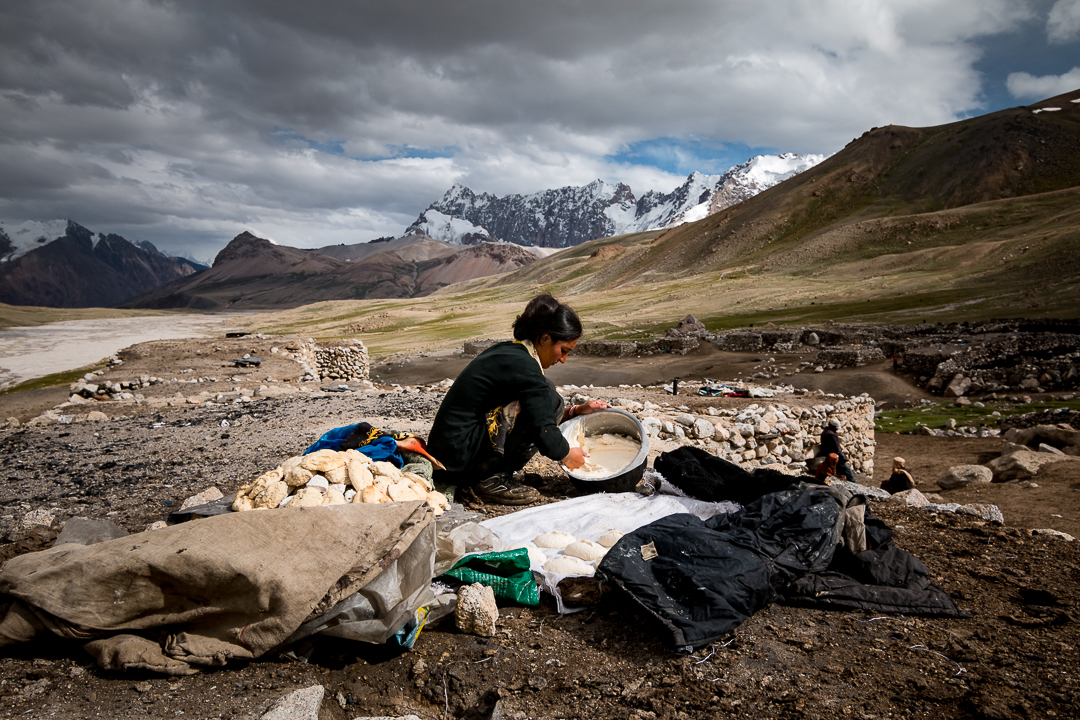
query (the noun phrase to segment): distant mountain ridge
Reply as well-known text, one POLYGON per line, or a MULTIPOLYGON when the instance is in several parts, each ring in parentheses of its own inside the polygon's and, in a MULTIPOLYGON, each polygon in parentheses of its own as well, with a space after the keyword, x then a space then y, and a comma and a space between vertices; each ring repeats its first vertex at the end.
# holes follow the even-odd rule
POLYGON ((585 186, 552 189, 529 195, 508 195, 501 198, 487 193, 478 194, 457 183, 439 200, 429 206, 408 229, 406 233, 422 233, 437 240, 457 244, 495 241, 554 248, 570 247, 595 239, 635 232, 667 228, 684 222, 699 220, 749 198, 820 163, 826 156, 786 154, 756 156, 720 175, 691 174, 682 185, 669 193, 650 191, 636 199, 629 185, 622 183, 613 185, 597 180, 585 186))
POLYGON ((8 304, 70 308, 114 306, 166 282, 193 274, 205 268, 185 259, 165 256, 150 242, 133 243, 118 235, 95 233, 69 219, 44 222, 29 221, 18 225, 0 226, 0 302, 8 304))
POLYGON ((216 257, 212 267, 204 273, 167 283, 123 304, 131 308, 187 308, 201 310, 245 310, 290 308, 323 301, 358 299, 407 298, 425 296, 449 284, 514 270, 536 261, 538 256, 528 249, 511 244, 484 243, 468 247, 449 245, 418 234, 372 243, 329 246, 313 250, 284 247, 245 231, 233 239, 216 257))

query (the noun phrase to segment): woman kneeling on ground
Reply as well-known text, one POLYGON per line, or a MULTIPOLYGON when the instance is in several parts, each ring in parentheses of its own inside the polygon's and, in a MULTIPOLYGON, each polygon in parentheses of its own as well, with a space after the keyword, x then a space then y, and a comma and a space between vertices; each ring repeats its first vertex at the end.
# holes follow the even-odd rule
POLYGON ((539 491, 515 480, 513 474, 522 469, 537 451, 573 470, 583 466, 586 456, 581 448, 571 448, 557 426, 573 417, 609 407, 608 403, 598 400, 568 407, 543 370, 565 361, 583 333, 577 313, 548 294, 535 297, 513 323, 514 341, 495 344, 476 357, 459 375, 447 393, 436 416, 428 440, 428 449, 447 469, 435 471, 434 482, 470 488, 480 501, 506 505, 526 505, 540 499, 539 491))

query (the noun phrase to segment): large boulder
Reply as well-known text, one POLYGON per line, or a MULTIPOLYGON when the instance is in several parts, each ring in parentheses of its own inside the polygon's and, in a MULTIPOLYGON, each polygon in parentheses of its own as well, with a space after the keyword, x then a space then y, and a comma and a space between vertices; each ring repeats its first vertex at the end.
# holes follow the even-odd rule
POLYGON ((938 478, 937 483, 943 490, 951 490, 974 483, 990 483, 993 479, 993 472, 987 467, 980 465, 961 465, 950 468, 938 478))
POLYGON ((1070 456, 1030 451, 1019 451, 996 459, 987 464, 993 475, 993 481, 998 482, 1026 479, 1036 476, 1043 465, 1059 462, 1078 462, 1078 459, 1070 456))
POLYGON ((961 374, 957 374, 952 380, 946 388, 944 392, 944 397, 961 397, 969 390, 972 384, 972 380, 961 374))
POLYGON ((1066 424, 1040 425, 1023 429, 1016 429, 1015 434, 1010 430, 1007 434, 1007 440, 1030 447, 1036 447, 1040 444, 1048 444, 1059 449, 1080 444, 1080 430, 1077 430, 1066 424))

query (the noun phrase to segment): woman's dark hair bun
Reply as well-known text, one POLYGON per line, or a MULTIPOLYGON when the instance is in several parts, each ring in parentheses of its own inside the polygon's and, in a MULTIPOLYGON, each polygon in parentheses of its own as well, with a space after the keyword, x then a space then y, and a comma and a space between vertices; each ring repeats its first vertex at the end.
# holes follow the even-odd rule
POLYGON ((513 322, 513 335, 516 340, 529 340, 535 343, 545 334, 549 335, 553 341, 570 341, 578 339, 582 334, 582 324, 575 311, 567 305, 561 303, 549 294, 543 294, 532 299, 521 314, 513 322))

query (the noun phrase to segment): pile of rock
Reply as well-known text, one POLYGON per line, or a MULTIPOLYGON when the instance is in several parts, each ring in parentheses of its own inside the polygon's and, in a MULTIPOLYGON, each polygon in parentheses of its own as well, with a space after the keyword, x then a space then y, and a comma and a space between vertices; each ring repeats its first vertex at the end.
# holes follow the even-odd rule
POLYGON ((315 364, 320 379, 339 380, 363 380, 368 378, 369 372, 368 351, 361 341, 355 340, 353 346, 338 346, 315 349, 315 364))
POLYGON ((290 507, 294 508, 353 503, 379 503, 416 500, 426 500, 440 514, 449 507, 449 500, 434 488, 430 481, 417 473, 403 472, 390 462, 373 460, 357 450, 338 451, 323 449, 305 455, 292 457, 276 468, 241 486, 237 492, 232 507, 236 511, 290 507))
POLYGON ((79 380, 70 385, 71 395, 68 402, 77 403, 88 399, 101 400, 129 400, 136 399, 136 391, 164 382, 162 378, 146 375, 141 375, 136 379, 115 381, 102 379, 103 371, 97 371, 85 375, 79 380))
POLYGON ((903 370, 920 374, 920 380, 928 390, 956 397, 966 394, 1013 392, 1042 392, 1080 387, 1080 330, 1075 322, 1017 322, 995 322, 947 327, 897 345, 894 352, 903 370))
POLYGON ((1074 428, 1080 428, 1080 411, 1072 410, 1066 408, 1048 409, 1043 411, 1010 416, 1000 423, 1003 432, 1013 429, 1020 429, 1031 428, 1043 425, 1059 425, 1064 424, 1074 428))

